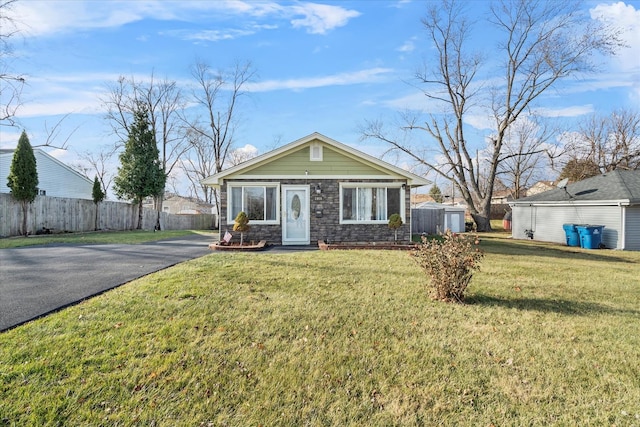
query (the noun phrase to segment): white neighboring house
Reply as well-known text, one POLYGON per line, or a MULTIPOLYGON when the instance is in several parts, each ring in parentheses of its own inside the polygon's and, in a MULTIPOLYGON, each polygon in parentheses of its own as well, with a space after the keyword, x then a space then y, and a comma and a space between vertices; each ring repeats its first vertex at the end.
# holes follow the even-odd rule
POLYGON ((602 243, 608 248, 623 250, 640 250, 640 170, 631 171, 615 170, 610 172, 570 184, 563 188, 557 188, 510 202, 513 214, 512 221, 512 236, 516 239, 532 238, 536 240, 560 243, 566 243, 566 237, 562 224, 578 224, 603 225, 602 243))
MULTIPOLYGON (((40 149, 33 149, 36 160, 36 164, 38 175, 38 185, 39 195, 55 197, 85 199, 92 200, 93 181, 84 176, 80 173, 40 149)), ((7 180, 14 153, 14 149, 0 149, 0 193, 10 193, 11 191, 7 184, 7 180)))

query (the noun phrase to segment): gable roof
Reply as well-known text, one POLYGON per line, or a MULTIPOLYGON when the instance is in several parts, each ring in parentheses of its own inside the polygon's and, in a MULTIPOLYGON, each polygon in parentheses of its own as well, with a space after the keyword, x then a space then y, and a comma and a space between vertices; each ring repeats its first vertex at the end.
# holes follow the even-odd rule
POLYGON ((557 188, 527 197, 516 200, 513 204, 536 202, 542 202, 550 205, 553 202, 584 202, 586 203, 604 201, 614 201, 631 205, 640 204, 640 170, 628 171, 630 170, 615 170, 611 172, 589 178, 567 185, 565 189, 557 188))
MULTIPOLYGON (((93 185, 93 181, 68 165, 59 160, 40 148, 32 148, 33 152, 36 157, 41 156, 49 160, 53 163, 70 173, 84 180, 93 185)), ((0 156, 7 157, 12 159, 15 151, 15 149, 0 149, 0 156)))
MULTIPOLYGON (((327 137, 317 132, 313 133, 274 150, 254 158, 206 178, 200 182, 205 185, 218 186, 221 184, 223 179, 244 173, 284 157, 315 141, 319 141, 343 155, 352 159, 368 165, 386 175, 394 175, 408 180, 408 184, 413 187, 431 184, 431 181, 360 151, 327 137)), ((304 178, 305 174, 299 177, 304 178)))

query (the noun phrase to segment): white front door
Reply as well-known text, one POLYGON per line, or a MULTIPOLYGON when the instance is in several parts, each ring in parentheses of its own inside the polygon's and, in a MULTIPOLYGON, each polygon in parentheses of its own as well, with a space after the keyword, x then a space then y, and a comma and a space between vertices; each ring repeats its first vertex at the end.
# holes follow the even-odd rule
POLYGON ((310 229, 309 218, 310 214, 309 203, 309 186, 292 185, 290 186, 283 186, 283 202, 282 241, 283 245, 306 245, 310 244, 310 229))

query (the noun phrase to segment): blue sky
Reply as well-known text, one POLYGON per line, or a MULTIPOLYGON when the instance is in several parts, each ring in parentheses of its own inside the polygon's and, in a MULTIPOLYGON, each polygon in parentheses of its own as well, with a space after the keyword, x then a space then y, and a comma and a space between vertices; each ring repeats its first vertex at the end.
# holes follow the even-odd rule
MULTIPOLYGON (((77 128, 68 141, 68 151, 53 150, 51 154, 68 163, 78 162, 76 153, 116 141, 109 132, 100 101, 107 87, 121 75, 143 80, 151 75, 190 85, 189 67, 199 58, 215 68, 227 68, 236 60, 250 60, 259 75, 239 111, 244 119, 235 139, 236 147, 253 146, 259 154, 317 131, 373 155, 382 155, 387 147, 373 141, 360 141, 359 126, 366 121, 381 118, 391 122, 399 110, 426 108, 425 98, 412 84, 412 77, 432 49, 420 22, 428 4, 423 1, 278 1, 58 0, 17 0, 12 13, 21 24, 21 35, 12 39, 14 56, 10 65, 14 72, 23 75, 27 82, 17 116, 21 128, 0 128, 0 148, 14 147, 23 127, 28 131, 33 145, 41 144, 47 129, 52 127, 63 114, 71 113, 60 129, 61 140, 77 128)), ((585 13, 613 20, 626 29, 624 36, 629 47, 602 64, 602 72, 570 80, 544 96, 535 107, 547 115, 571 119, 595 112, 606 112, 618 107, 640 106, 640 1, 611 2, 586 0, 582 2, 585 13)), ((475 41, 490 54, 494 41, 488 28, 479 28, 475 41)), ((491 132, 482 116, 470 117, 467 124, 474 128, 479 139, 491 132)), ((469 3, 479 18, 486 12, 488 3, 480 0, 469 3)))

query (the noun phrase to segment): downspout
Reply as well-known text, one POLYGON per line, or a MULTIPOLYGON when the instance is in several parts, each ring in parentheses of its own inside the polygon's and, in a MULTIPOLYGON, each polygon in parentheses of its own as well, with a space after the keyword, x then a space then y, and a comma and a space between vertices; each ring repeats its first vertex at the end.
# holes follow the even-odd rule
POLYGON ((621 211, 620 213, 621 221, 621 228, 620 232, 621 242, 620 248, 621 250, 625 250, 626 244, 626 209, 623 207, 621 202, 618 202, 618 205, 621 211))
MULTIPOLYGON (((412 228, 412 211, 411 213, 412 208, 411 201, 411 186, 405 181, 406 188, 409 190, 409 217, 404 219, 408 219, 409 225, 409 242, 412 242, 412 235, 413 237, 412 228)), ((405 204, 406 204, 406 189, 403 191, 405 192, 404 196, 405 204)), ((406 206, 405 207, 405 213, 406 211, 406 206)))

